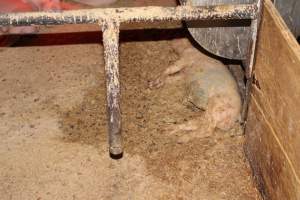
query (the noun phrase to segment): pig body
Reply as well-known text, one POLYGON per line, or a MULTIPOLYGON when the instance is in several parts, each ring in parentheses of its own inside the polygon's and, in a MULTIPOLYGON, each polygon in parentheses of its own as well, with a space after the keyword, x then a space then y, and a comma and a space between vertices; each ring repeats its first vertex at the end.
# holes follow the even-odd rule
POLYGON ((222 130, 227 131, 234 127, 235 123, 239 121, 241 109, 241 100, 236 82, 230 72, 224 64, 200 52, 196 48, 190 47, 183 52, 181 59, 187 60, 190 64, 184 69, 186 86, 186 93, 187 101, 197 108, 205 111, 206 119, 208 119, 212 125, 222 130))
MULTIPOLYGON (((227 131, 235 127, 235 126, 240 119, 241 107, 241 100, 236 82, 227 67, 219 61, 206 55, 191 45, 187 39, 179 39, 172 42, 173 49, 179 54, 179 59, 169 67, 156 79, 150 83, 150 87, 158 87, 163 85, 168 79, 172 79, 175 77, 169 75, 177 74, 183 78, 186 86, 186 100, 190 105, 202 110, 205 111, 204 118, 192 120, 184 124, 180 125, 171 132, 175 133, 185 131, 194 132, 194 134, 190 134, 191 137, 195 136, 196 137, 207 136, 216 128, 227 131)), ((189 136, 185 134, 184 138, 189 138, 189 136)))

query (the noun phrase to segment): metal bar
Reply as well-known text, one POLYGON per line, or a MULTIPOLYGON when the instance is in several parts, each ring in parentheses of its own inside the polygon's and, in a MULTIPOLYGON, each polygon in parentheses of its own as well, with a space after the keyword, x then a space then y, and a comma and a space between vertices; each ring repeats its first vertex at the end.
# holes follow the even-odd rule
POLYGON ((257 5, 253 4, 242 4, 238 5, 229 5, 207 6, 200 6, 196 7, 192 6, 164 7, 143 7, 121 8, 106 8, 86 9, 56 12, 37 12, 15 13, 4 13, 0 14, 0 26, 16 26, 39 25, 49 25, 72 24, 84 24, 97 23, 102 25, 108 21, 117 21, 121 23, 130 22, 155 21, 187 20, 212 20, 221 19, 225 20, 234 19, 255 19, 257 15, 257 5))
POLYGON ((258 13, 257 18, 251 21, 251 27, 252 35, 250 39, 249 57, 248 55, 248 57, 244 62, 246 74, 246 82, 245 95, 243 103, 242 112, 242 122, 244 123, 244 127, 245 127, 247 118, 248 110, 248 106, 250 101, 252 84, 253 81, 254 71, 255 57, 257 41, 258 32, 260 25, 262 12, 263 0, 258 0, 257 5, 258 10, 257 11, 258 13))
POLYGON ((104 52, 105 66, 106 77, 107 95, 107 105, 108 123, 109 145, 109 150, 112 157, 122 155, 123 151, 121 129, 121 115, 119 101, 120 103, 120 93, 119 70, 119 26, 120 26, 119 22, 113 21, 108 21, 102 25, 103 39, 104 52))

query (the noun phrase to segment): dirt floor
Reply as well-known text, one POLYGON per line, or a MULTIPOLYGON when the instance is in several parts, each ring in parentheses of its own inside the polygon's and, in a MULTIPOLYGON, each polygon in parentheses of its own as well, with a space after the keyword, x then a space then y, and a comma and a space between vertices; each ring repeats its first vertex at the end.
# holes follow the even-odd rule
MULTIPOLYGON (((254 185, 248 163, 243 152, 244 137, 240 135, 239 129, 228 133, 217 131, 211 136, 194 138, 188 143, 179 142, 178 135, 169 134, 180 125, 196 118, 200 118, 204 114, 186 106, 184 102, 185 97, 184 84, 179 81, 168 84, 161 88, 152 90, 148 88, 148 82, 179 58, 170 44, 173 39, 187 36, 185 32, 176 24, 168 29, 130 30, 121 32, 121 67, 123 132, 124 136, 125 152, 123 159, 113 160, 108 156, 107 133, 103 49, 101 43, 100 32, 48 34, 24 37, 15 47, 0 49, 0 186, 0 200, 83 199, 87 200, 110 199, 114 200, 131 199, 186 199, 209 200, 260 200, 259 194, 254 185)), ((189 134, 187 130, 181 134, 189 134)), ((55 29, 61 30, 62 26, 55 29)))

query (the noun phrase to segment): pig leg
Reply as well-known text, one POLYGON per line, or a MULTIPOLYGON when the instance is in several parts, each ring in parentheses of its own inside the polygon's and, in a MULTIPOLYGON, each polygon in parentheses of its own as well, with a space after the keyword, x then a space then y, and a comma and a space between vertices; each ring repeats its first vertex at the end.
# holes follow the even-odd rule
POLYGON ((215 125, 209 121, 209 120, 204 117, 197 117, 186 122, 172 127, 172 129, 169 133, 170 136, 175 136, 177 140, 178 143, 186 143, 190 141, 195 139, 199 139, 211 136, 213 133, 215 129, 215 125))
POLYGON ((163 73, 157 76, 156 77, 154 80, 149 82, 149 88, 159 88, 163 86, 169 77, 180 72, 184 69, 186 65, 186 61, 184 59, 180 58, 180 59, 175 62, 175 63, 170 66, 165 70, 164 69, 163 73))

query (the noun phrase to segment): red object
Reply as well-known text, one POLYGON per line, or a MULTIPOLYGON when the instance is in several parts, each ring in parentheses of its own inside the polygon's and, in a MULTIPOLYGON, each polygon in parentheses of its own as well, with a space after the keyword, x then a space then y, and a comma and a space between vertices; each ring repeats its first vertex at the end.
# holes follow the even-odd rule
POLYGON ((28 3, 22 0, 0 0, 0 13, 15 12, 21 12, 38 11, 39 9, 43 10, 66 10, 79 9, 81 8, 79 4, 62 2, 57 3, 56 1, 50 0, 40 0, 39 5, 38 5, 32 1, 28 0, 26 0, 30 3, 28 3))
POLYGON ((62 10, 72 10, 81 9, 82 7, 80 4, 72 3, 61 2, 60 5, 62 10))
POLYGON ((22 12, 31 11, 35 9, 30 5, 31 4, 25 3, 21 0, 0 0, 0 11, 1 13, 14 12, 22 12))

